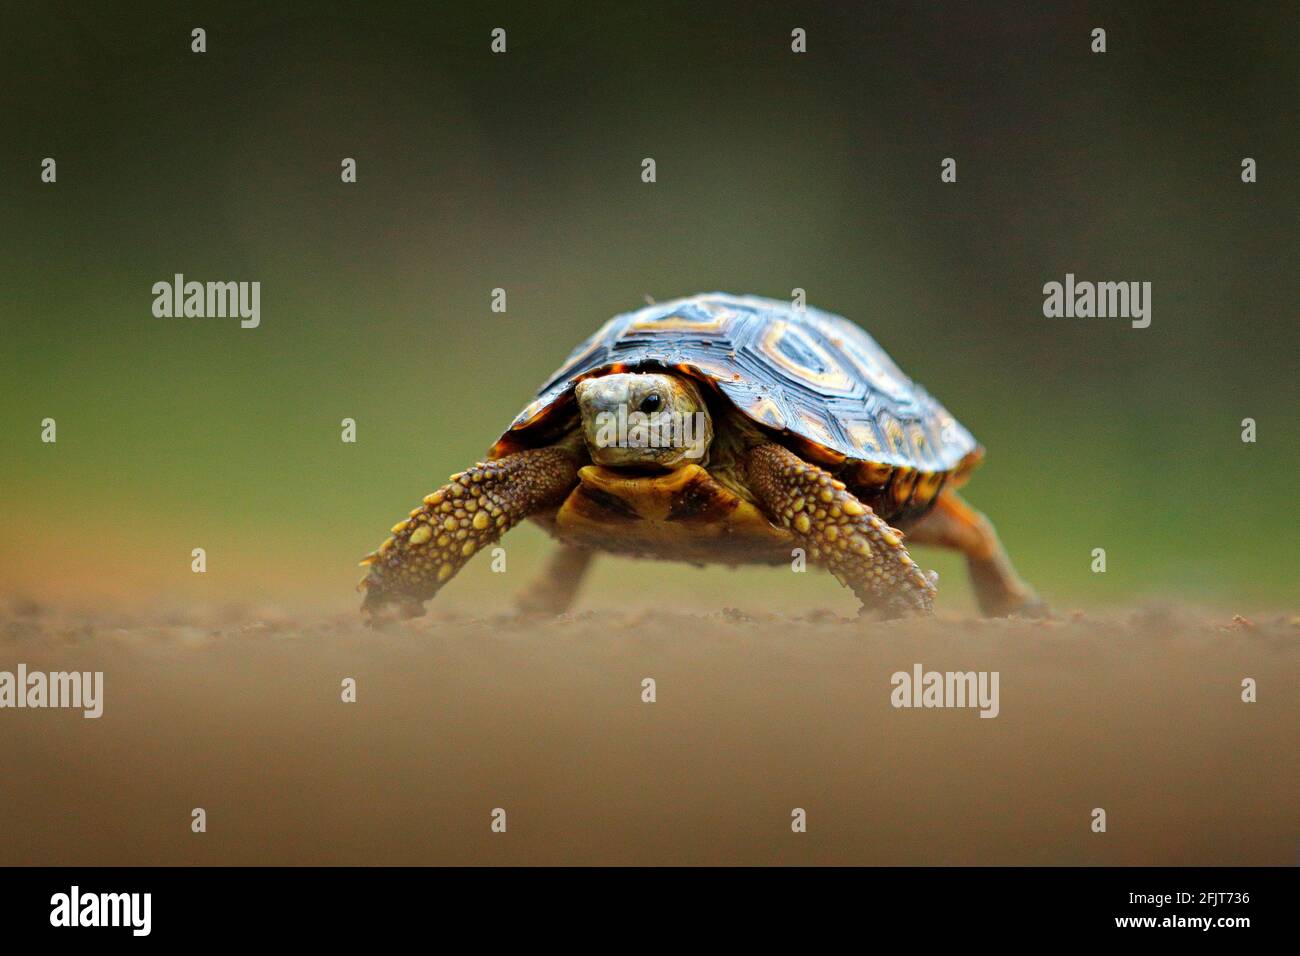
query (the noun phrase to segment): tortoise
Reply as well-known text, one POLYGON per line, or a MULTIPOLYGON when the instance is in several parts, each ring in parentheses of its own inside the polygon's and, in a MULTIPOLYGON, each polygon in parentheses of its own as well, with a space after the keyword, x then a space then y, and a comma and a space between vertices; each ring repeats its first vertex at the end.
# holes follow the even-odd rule
POLYGON ((365 560, 363 613, 413 617, 475 555, 525 518, 535 519, 563 544, 546 573, 520 600, 524 611, 559 614, 569 606, 595 551, 706 564, 789 563, 800 558, 827 569, 861 600, 862 613, 885 618, 932 611, 938 576, 917 566, 902 542, 942 546, 964 553, 982 612, 990 616, 1043 611, 1035 592, 1017 576, 989 521, 955 493, 985 454, 972 435, 936 400, 904 374, 866 331, 842 317, 807 306, 759 297, 711 293, 655 304, 613 317, 577 348, 479 462, 431 494, 365 560))

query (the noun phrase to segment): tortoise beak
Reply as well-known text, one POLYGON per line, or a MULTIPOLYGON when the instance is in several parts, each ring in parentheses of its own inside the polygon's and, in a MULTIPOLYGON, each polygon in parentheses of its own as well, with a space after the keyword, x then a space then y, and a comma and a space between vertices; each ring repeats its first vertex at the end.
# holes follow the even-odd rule
POLYGON ((584 438, 593 461, 604 464, 619 464, 624 456, 614 449, 605 447, 597 440, 602 424, 610 420, 617 421, 619 410, 626 409, 630 396, 630 387, 625 379, 615 376, 584 380, 577 385, 575 392, 581 415, 584 438))

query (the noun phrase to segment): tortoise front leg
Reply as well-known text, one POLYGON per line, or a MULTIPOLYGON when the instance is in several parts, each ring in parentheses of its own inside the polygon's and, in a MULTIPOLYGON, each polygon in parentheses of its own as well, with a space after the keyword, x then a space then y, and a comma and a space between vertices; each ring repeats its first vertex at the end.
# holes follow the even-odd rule
POLYGON ((496 542, 506 531, 530 515, 561 502, 576 484, 578 463, 570 452, 558 446, 520 452, 497 460, 479 463, 452 477, 450 482, 425 498, 421 506, 392 528, 392 537, 361 562, 370 569, 359 587, 367 592, 361 610, 371 616, 382 610, 394 610, 398 616, 411 617, 424 613, 423 604, 462 568, 476 552, 496 542))
POLYGON ((781 445, 763 444, 753 447, 743 456, 747 484, 775 523, 791 531, 807 549, 808 558, 828 568, 841 583, 851 588, 862 603, 862 612, 878 612, 884 617, 895 617, 912 612, 931 613, 936 585, 911 559, 901 541, 901 533, 884 522, 826 471, 803 460, 781 445))

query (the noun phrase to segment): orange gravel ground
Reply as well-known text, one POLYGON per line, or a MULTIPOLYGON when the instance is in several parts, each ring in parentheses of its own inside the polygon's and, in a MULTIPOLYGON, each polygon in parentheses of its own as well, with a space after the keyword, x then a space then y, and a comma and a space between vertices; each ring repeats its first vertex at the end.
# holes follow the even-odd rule
POLYGON ((307 619, 267 610, 180 614, 152 619, 67 613, 19 601, 0 616, 0 670, 103 670, 104 716, 92 721, 72 711, 5 710, 0 745, 0 864, 1295 864, 1300 846, 1300 619, 1253 619, 1169 607, 1040 622, 948 618, 870 625, 828 614, 795 617, 663 612, 581 613, 553 620, 479 619, 442 612, 374 633, 351 614, 307 619), (974 710, 906 710, 890 705, 890 674, 917 664, 936 670, 998 670, 1001 714, 980 720, 974 710), (207 833, 190 832, 194 807, 207 810, 207 833), (1107 833, 1090 831, 1095 806, 1107 810, 1107 833), (1241 702, 1241 681, 1258 683, 1258 703, 1241 702), (345 677, 357 680, 357 703, 340 701, 345 677), (507 833, 491 832, 491 812, 506 809, 507 833), (790 831, 795 807, 807 811, 807 833, 790 831), (645 677, 656 680, 657 702, 640 700, 645 677))

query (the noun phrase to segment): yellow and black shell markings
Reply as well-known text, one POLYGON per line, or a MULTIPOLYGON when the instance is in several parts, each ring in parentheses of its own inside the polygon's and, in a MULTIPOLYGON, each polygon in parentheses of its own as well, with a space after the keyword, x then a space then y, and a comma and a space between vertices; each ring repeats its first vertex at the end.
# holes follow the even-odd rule
POLYGON ((608 372, 654 367, 681 370, 710 383, 752 421, 782 435, 788 445, 820 465, 843 473, 849 481, 889 490, 889 499, 904 512, 926 507, 945 481, 954 483, 980 459, 979 445, 942 405, 905 375, 864 329, 839 316, 812 308, 796 309, 788 302, 757 297, 710 293, 653 305, 613 318, 576 349, 516 419, 490 452, 492 458, 538 444, 548 423, 552 427, 581 379, 608 372))
POLYGON ((627 555, 707 564, 788 563, 793 539, 789 532, 773 525, 755 505, 737 496, 697 464, 688 464, 659 476, 630 475, 596 465, 583 466, 578 473, 579 483, 555 513, 546 517, 544 524, 568 543, 627 555))

